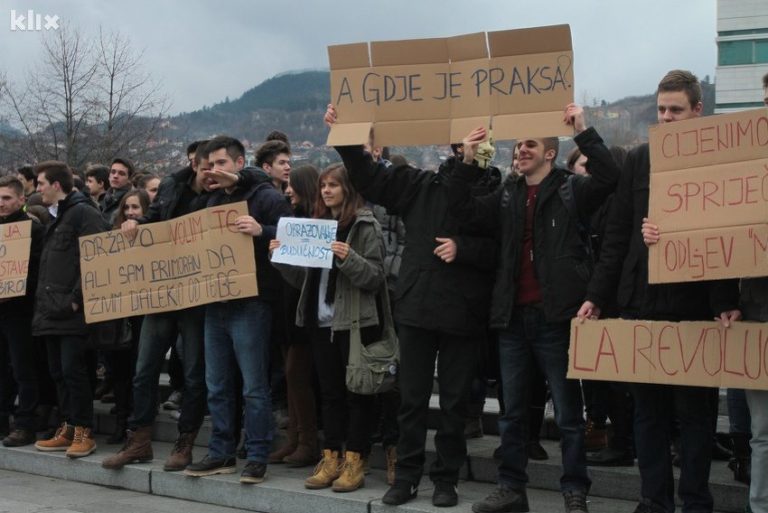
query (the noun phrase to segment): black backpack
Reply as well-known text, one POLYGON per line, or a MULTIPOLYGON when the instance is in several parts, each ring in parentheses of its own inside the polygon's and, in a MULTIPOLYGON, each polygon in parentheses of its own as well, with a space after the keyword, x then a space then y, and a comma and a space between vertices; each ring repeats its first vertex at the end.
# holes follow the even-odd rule
POLYGON ((560 196, 570 216, 576 223, 579 237, 581 241, 586 254, 594 263, 595 257, 595 253, 593 245, 593 236, 590 225, 590 220, 581 217, 577 208, 574 187, 574 182, 578 176, 574 174, 570 174, 558 190, 560 196))

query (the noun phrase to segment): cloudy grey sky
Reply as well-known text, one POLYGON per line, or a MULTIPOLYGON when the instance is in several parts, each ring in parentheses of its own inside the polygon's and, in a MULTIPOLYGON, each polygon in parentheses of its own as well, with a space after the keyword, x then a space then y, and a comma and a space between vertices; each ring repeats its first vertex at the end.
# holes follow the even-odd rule
POLYGON ((687 68, 702 77, 714 74, 716 62, 716 0, 525 0, 384 0, 125 0, 121 1, 89 0, 0 0, 0 69, 13 81, 21 81, 33 61, 40 56, 43 32, 11 31, 10 14, 12 9, 59 16, 62 21, 85 32, 97 32, 100 25, 106 29, 117 29, 131 38, 132 47, 145 51, 145 66, 172 100, 172 113, 194 110, 223 100, 227 95, 232 99, 275 74, 291 70, 327 68, 327 45, 365 41, 434 37, 566 23, 572 26, 577 101, 594 97, 611 101, 625 96, 651 93, 663 74, 671 68, 687 68))

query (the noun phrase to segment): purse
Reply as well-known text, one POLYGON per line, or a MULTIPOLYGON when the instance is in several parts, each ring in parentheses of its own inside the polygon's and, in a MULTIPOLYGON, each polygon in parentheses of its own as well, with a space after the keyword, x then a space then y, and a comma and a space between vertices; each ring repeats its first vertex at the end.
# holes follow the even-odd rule
POLYGON ((385 392, 394 388, 396 384, 399 365, 399 346, 390 308, 389 295, 386 283, 383 283, 381 291, 383 316, 382 339, 364 346, 362 342, 359 323, 360 319, 360 292, 359 288, 354 288, 352 295, 352 322, 350 332, 350 343, 348 363, 346 369, 346 387, 351 392, 364 395, 370 395, 385 392))

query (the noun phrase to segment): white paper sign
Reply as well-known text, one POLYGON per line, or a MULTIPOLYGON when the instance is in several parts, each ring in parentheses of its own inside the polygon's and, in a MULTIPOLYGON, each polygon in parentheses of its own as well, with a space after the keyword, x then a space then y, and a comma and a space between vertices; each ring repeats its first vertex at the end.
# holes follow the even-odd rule
POLYGON ((273 252, 272 258, 273 262, 305 267, 331 268, 333 255, 331 251, 331 243, 335 241, 338 223, 336 220, 282 217, 278 222, 276 239, 280 241, 280 247, 273 252))

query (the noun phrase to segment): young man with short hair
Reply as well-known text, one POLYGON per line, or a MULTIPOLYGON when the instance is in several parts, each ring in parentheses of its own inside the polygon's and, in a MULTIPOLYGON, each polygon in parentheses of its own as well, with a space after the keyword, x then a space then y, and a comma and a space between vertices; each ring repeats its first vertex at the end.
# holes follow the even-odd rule
POLYGON ((82 457, 91 454, 96 448, 93 432, 93 397, 86 358, 86 341, 89 331, 84 318, 80 270, 79 237, 101 232, 108 229, 99 211, 85 195, 73 189, 73 172, 64 162, 46 161, 36 166, 38 181, 37 189, 45 205, 57 205, 57 218, 47 227, 40 263, 32 327, 33 335, 46 337, 49 369, 57 388, 59 406, 64 422, 51 439, 38 441, 35 448, 42 451, 65 451, 68 457, 82 457))
POLYGON ((133 164, 127 159, 120 157, 112 159, 109 170, 109 189, 100 202, 100 206, 104 217, 111 227, 114 222, 116 216, 117 216, 119 204, 123 196, 133 188, 131 180, 135 171, 133 164))
MULTIPOLYGON (((726 327, 741 316, 738 306, 738 280, 702 281, 652 285, 648 283, 648 244, 658 242, 658 230, 655 235, 646 228, 649 200, 650 162, 649 144, 643 144, 630 151, 613 201, 597 267, 587 290, 586 301, 577 313, 580 318, 598 317, 603 307, 617 297, 621 318, 675 321, 700 321, 718 317, 726 327)), ((712 452, 712 423, 711 390, 703 387, 653 384, 631 384, 635 404, 634 428, 636 453, 641 477, 641 499, 635 513, 670 513, 675 511, 674 484, 670 451, 671 438, 670 427, 675 419, 680 423, 680 459, 681 469, 678 494, 683 503, 683 511, 713 512, 713 499, 708 486, 712 452)), ((703 109, 701 87, 695 75, 685 70, 672 70, 660 81, 657 91, 657 119, 660 124, 700 117, 703 109)))
POLYGON ((559 146, 558 138, 524 138, 518 141, 518 176, 511 176, 500 189, 484 197, 472 198, 470 185, 477 175, 476 167, 466 165, 472 162, 477 146, 465 142, 463 161, 448 182, 448 192, 451 209, 471 226, 487 226, 495 233, 499 248, 490 316, 491 329, 498 329, 500 363, 505 408, 497 489, 484 499, 473 504, 472 511, 479 513, 528 512, 527 485, 527 456, 530 370, 532 362, 540 368, 549 383, 556 412, 555 420, 562 436, 562 475, 560 482, 566 513, 587 513, 586 499, 591 483, 586 467, 583 408, 579 381, 567 379, 570 321, 582 303, 593 264, 591 251, 579 230, 579 219, 588 219, 613 191, 618 180, 619 170, 595 129, 586 127, 582 107, 571 103, 565 110, 565 121, 574 127, 575 142, 590 159, 591 176, 575 176, 555 166, 559 146), (568 205, 561 192, 570 181, 573 205, 568 205))
MULTIPOLYGON (((25 296, 0 299, 0 344, 6 348, 0 354, 9 354, 11 366, 18 393, 18 405, 14 413, 15 429, 2 441, 4 446, 17 447, 34 443, 37 418, 35 412, 39 399, 39 387, 36 367, 37 363, 36 346, 33 342, 31 332, 33 305, 33 300, 36 288, 39 263, 45 229, 40 222, 31 221, 31 244, 29 257, 27 261, 28 272, 25 296)), ((0 225, 24 221, 32 219, 24 212, 25 192, 22 183, 18 178, 11 176, 0 177, 0 225)), ((0 390, 0 396, 6 397, 7 390, 0 390)), ((6 381, 0 379, 0 386, 6 381)))
POLYGON ((95 165, 89 167, 86 171, 86 184, 88 188, 89 194, 92 200, 96 205, 100 205, 109 187, 110 168, 102 165, 95 165))
POLYGON ((263 143, 256 152, 255 157, 256 165, 260 167, 271 177, 273 186, 282 192, 287 184, 290 176, 291 166, 291 154, 290 147, 284 142, 280 140, 273 140, 263 143))
MULTIPOLYGON (((277 221, 281 216, 291 216, 291 208, 266 174, 262 173, 249 185, 220 188, 209 198, 208 207, 243 201, 247 201, 249 214, 237 218, 233 223, 236 230, 253 238, 259 296, 208 304, 205 308, 205 352, 208 401, 212 427, 208 453, 202 460, 187 466, 184 474, 195 477, 236 472, 236 440, 237 416, 241 414, 236 407, 235 395, 242 392, 245 416, 245 444, 247 462, 240 479, 241 484, 259 483, 264 479, 272 438, 271 396, 269 386, 269 357, 272 304, 282 286, 280 277, 270 263, 268 253, 268 242, 275 237, 277 221), (243 378, 242 389, 238 391, 235 364, 243 378)), ((210 162, 213 171, 232 175, 242 170, 245 163, 245 150, 238 140, 223 135, 210 140, 203 150, 210 162)))

